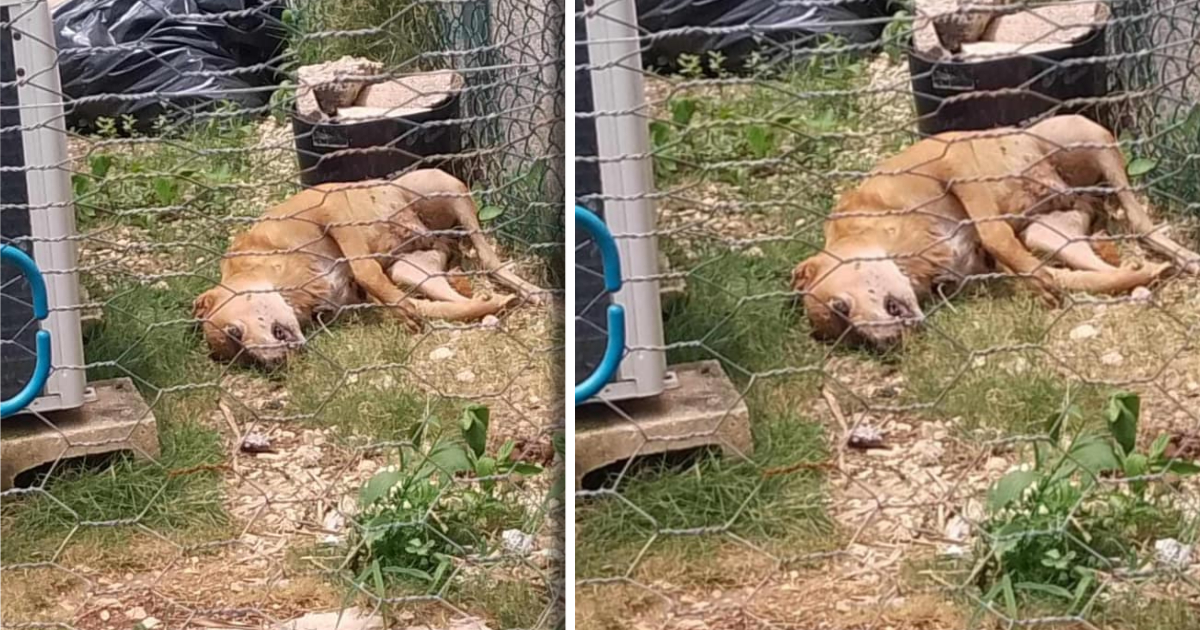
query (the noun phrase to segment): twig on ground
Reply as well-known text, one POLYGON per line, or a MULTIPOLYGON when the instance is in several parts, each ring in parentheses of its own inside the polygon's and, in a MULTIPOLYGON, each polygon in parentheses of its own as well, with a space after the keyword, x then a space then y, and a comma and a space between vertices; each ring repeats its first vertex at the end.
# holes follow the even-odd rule
POLYGON ((218 400, 218 407, 221 414, 231 430, 232 438, 232 445, 230 451, 230 460, 233 472, 239 473, 239 457, 243 436, 230 409, 224 400, 218 400))

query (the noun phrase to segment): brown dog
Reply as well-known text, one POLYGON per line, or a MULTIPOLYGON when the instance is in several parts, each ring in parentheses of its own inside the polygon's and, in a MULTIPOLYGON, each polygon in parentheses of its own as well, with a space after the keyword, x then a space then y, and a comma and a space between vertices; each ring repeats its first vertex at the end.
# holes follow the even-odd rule
POLYGON ((921 141, 880 165, 858 188, 843 194, 825 226, 825 250, 797 265, 792 276, 793 289, 801 292, 815 336, 831 340, 843 338, 882 350, 895 346, 907 330, 920 324, 924 317, 920 304, 939 284, 959 284, 970 277, 997 272, 997 266, 1035 281, 1035 285, 1053 299, 1062 291, 1120 293, 1150 283, 1171 265, 1157 264, 1138 268, 1112 266, 1089 245, 1089 234, 1098 213, 1079 189, 1106 184, 1118 199, 1127 225, 1140 240, 1190 273, 1200 273, 1200 256, 1171 241, 1157 229, 1130 190, 1123 159, 1111 132, 1081 116, 1057 116, 1020 130, 1011 127, 981 132, 949 132, 921 141), (1067 269, 1053 268, 1030 250, 1061 262, 1067 269))
POLYGON ((497 281, 521 294, 528 301, 539 302, 541 290, 507 270, 482 232, 467 185, 441 170, 417 170, 389 181, 378 180, 349 184, 327 184, 303 191, 269 210, 248 232, 238 236, 221 263, 221 282, 194 300, 194 317, 202 320, 204 335, 215 359, 240 359, 274 368, 306 342, 302 330, 321 311, 333 311, 362 301, 363 293, 414 323, 427 319, 470 320, 498 312, 514 298, 510 296, 483 300, 466 298, 446 278, 454 235, 468 234, 483 269, 497 281), (413 299, 402 287, 417 291, 432 300, 413 299))

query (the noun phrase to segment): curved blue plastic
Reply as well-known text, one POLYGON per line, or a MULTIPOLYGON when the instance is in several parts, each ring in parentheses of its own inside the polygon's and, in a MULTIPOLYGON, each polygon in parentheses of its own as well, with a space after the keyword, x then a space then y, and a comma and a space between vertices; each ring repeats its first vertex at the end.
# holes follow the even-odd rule
MULTIPOLYGON (((36 361, 34 373, 21 392, 9 399, 0 401, 0 419, 8 417, 25 408, 43 389, 51 369, 51 334, 45 330, 39 330, 36 335, 36 361)), ((6 244, 0 246, 0 259, 18 266, 30 284, 33 303, 34 317, 41 322, 49 315, 48 303, 44 279, 34 260, 16 247, 6 244)))
MULTIPOLYGON (((596 370, 575 387, 574 399, 576 405, 583 403, 599 392, 612 378, 619 366, 625 345, 625 320, 623 307, 613 304, 607 310, 608 337, 604 355, 596 370)), ((600 250, 606 290, 611 293, 619 290, 622 284, 620 262, 616 244, 608 228, 595 214, 579 206, 575 206, 576 225, 589 233, 600 250)))

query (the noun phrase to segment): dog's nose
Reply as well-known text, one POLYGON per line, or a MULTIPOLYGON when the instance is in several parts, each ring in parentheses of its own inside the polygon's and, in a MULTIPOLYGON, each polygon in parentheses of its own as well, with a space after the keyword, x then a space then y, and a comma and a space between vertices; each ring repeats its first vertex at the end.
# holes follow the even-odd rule
POLYGON ((903 334, 899 332, 889 333, 873 335, 869 340, 871 346, 876 352, 883 353, 890 351, 899 345, 903 338, 903 334))

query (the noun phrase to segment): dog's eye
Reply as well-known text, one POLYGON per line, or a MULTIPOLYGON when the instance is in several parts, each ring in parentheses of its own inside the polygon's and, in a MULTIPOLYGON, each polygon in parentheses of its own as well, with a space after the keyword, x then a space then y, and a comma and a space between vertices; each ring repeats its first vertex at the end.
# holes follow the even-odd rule
POLYGON ((293 340, 294 338, 290 331, 283 325, 279 323, 275 323, 272 327, 272 334, 275 339, 279 341, 289 342, 293 340))
POLYGON ((842 299, 834 299, 829 302, 829 308, 840 315, 849 317, 850 313, 850 307, 848 302, 842 299))
POLYGON ((900 318, 908 315, 907 309, 901 301, 893 297, 888 297, 885 302, 885 307, 887 312, 891 317, 900 318))
POLYGON ((241 341, 243 336, 242 330, 239 326, 233 325, 228 325, 224 330, 225 334, 231 338, 237 341, 241 341))

